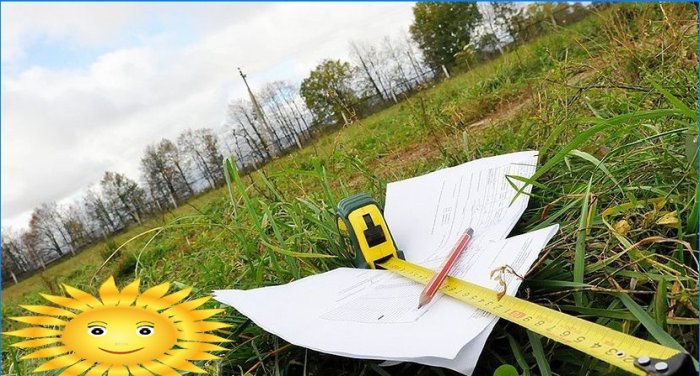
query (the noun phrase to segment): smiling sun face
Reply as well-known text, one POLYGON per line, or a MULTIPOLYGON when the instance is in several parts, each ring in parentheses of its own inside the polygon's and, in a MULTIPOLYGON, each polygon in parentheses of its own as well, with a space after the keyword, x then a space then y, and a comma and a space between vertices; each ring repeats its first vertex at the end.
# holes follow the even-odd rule
POLYGON ((144 363, 163 354, 172 348, 177 343, 178 333, 172 322, 162 315, 153 311, 136 307, 117 307, 100 308, 81 313, 66 324, 61 340, 67 348, 72 348, 77 356, 87 359, 91 359, 104 364, 124 364, 135 365, 144 363))
POLYGON ((51 358, 34 372, 65 368, 65 375, 79 375, 89 370, 90 375, 146 375, 156 374, 179 375, 176 370, 201 373, 205 371, 189 362, 195 360, 218 359, 207 352, 226 349, 211 343, 227 340, 205 332, 229 326, 223 323, 202 321, 222 311, 217 309, 197 310, 209 297, 192 300, 177 304, 188 296, 192 289, 184 289, 165 296, 170 284, 161 284, 145 291, 139 295, 138 280, 119 291, 113 279, 109 278, 99 289, 100 299, 78 289, 64 285, 65 290, 71 297, 41 295, 47 300, 59 306, 21 306, 27 310, 43 315, 15 317, 11 319, 37 326, 4 333, 13 336, 32 338, 12 345, 21 348, 43 347, 27 355, 21 359, 51 358))

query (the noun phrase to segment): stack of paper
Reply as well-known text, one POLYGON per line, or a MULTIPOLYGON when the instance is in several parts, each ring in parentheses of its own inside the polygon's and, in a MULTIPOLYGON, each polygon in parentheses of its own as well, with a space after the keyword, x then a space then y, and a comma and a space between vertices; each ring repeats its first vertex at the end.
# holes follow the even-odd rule
MULTIPOLYGON (((445 296, 437 297, 426 307, 416 309, 422 286, 388 271, 341 268, 279 286, 247 290, 215 290, 215 299, 234 307, 264 329, 294 344, 319 351, 348 357, 385 360, 392 362, 413 362, 449 368, 465 374, 472 373, 485 342, 497 321, 496 317, 445 296)), ((557 225, 536 231, 505 239, 527 207, 528 195, 523 193, 514 200, 516 189, 523 184, 507 176, 530 177, 536 169, 537 152, 528 151, 477 160, 388 185, 384 215, 399 249, 403 250, 407 260, 437 269, 460 235, 468 227, 474 228, 474 239, 450 274, 459 278, 498 290, 499 284, 489 276, 492 271, 508 265, 520 275, 525 274, 557 229, 557 225)), ((511 274, 506 274, 507 294, 514 295, 522 280, 511 274)))

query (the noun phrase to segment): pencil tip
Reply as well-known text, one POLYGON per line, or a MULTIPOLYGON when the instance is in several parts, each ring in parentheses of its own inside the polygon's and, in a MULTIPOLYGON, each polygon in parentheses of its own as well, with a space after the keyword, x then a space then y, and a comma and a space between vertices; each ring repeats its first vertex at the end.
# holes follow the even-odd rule
POLYGON ((423 305, 419 303, 418 307, 416 308, 419 309, 423 306, 423 305))

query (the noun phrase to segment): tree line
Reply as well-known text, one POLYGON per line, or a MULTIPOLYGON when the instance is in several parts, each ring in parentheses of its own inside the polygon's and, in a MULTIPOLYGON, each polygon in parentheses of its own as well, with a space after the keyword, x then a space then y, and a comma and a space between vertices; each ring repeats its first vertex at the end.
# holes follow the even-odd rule
POLYGON ((13 281, 34 271, 45 269, 49 263, 77 252, 148 218, 174 209, 193 196, 224 184, 223 155, 233 155, 243 173, 258 168, 268 161, 311 142, 324 127, 349 124, 364 116, 391 105, 449 75, 449 71, 469 69, 555 27, 579 20, 592 9, 577 3, 533 3, 526 7, 506 2, 486 3, 417 3, 413 8, 414 18, 408 33, 397 37, 385 37, 374 44, 358 41, 349 41, 349 61, 325 59, 299 84, 287 81, 268 82, 259 90, 248 89, 248 98, 233 99, 228 105, 225 125, 217 131, 211 128, 186 129, 174 140, 164 138, 146 147, 140 160, 140 176, 136 179, 114 171, 106 171, 99 182, 88 188, 81 197, 67 204, 44 203, 33 210, 27 228, 23 230, 2 229, 2 282, 13 281))

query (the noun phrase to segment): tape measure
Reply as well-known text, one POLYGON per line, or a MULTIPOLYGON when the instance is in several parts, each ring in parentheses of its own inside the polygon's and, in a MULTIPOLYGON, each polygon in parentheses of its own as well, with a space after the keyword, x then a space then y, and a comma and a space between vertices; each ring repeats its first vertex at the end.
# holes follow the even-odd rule
MULTIPOLYGON (((654 343, 554 310, 508 295, 499 298, 496 291, 449 276, 439 291, 456 299, 570 347, 637 375, 673 376, 698 375, 688 353, 654 343)), ((378 203, 366 194, 359 194, 340 200, 337 210, 337 223, 340 233, 349 238, 355 253, 355 263, 357 267, 386 269, 422 284, 428 283, 435 271, 403 260, 403 254, 397 249, 378 203)))

